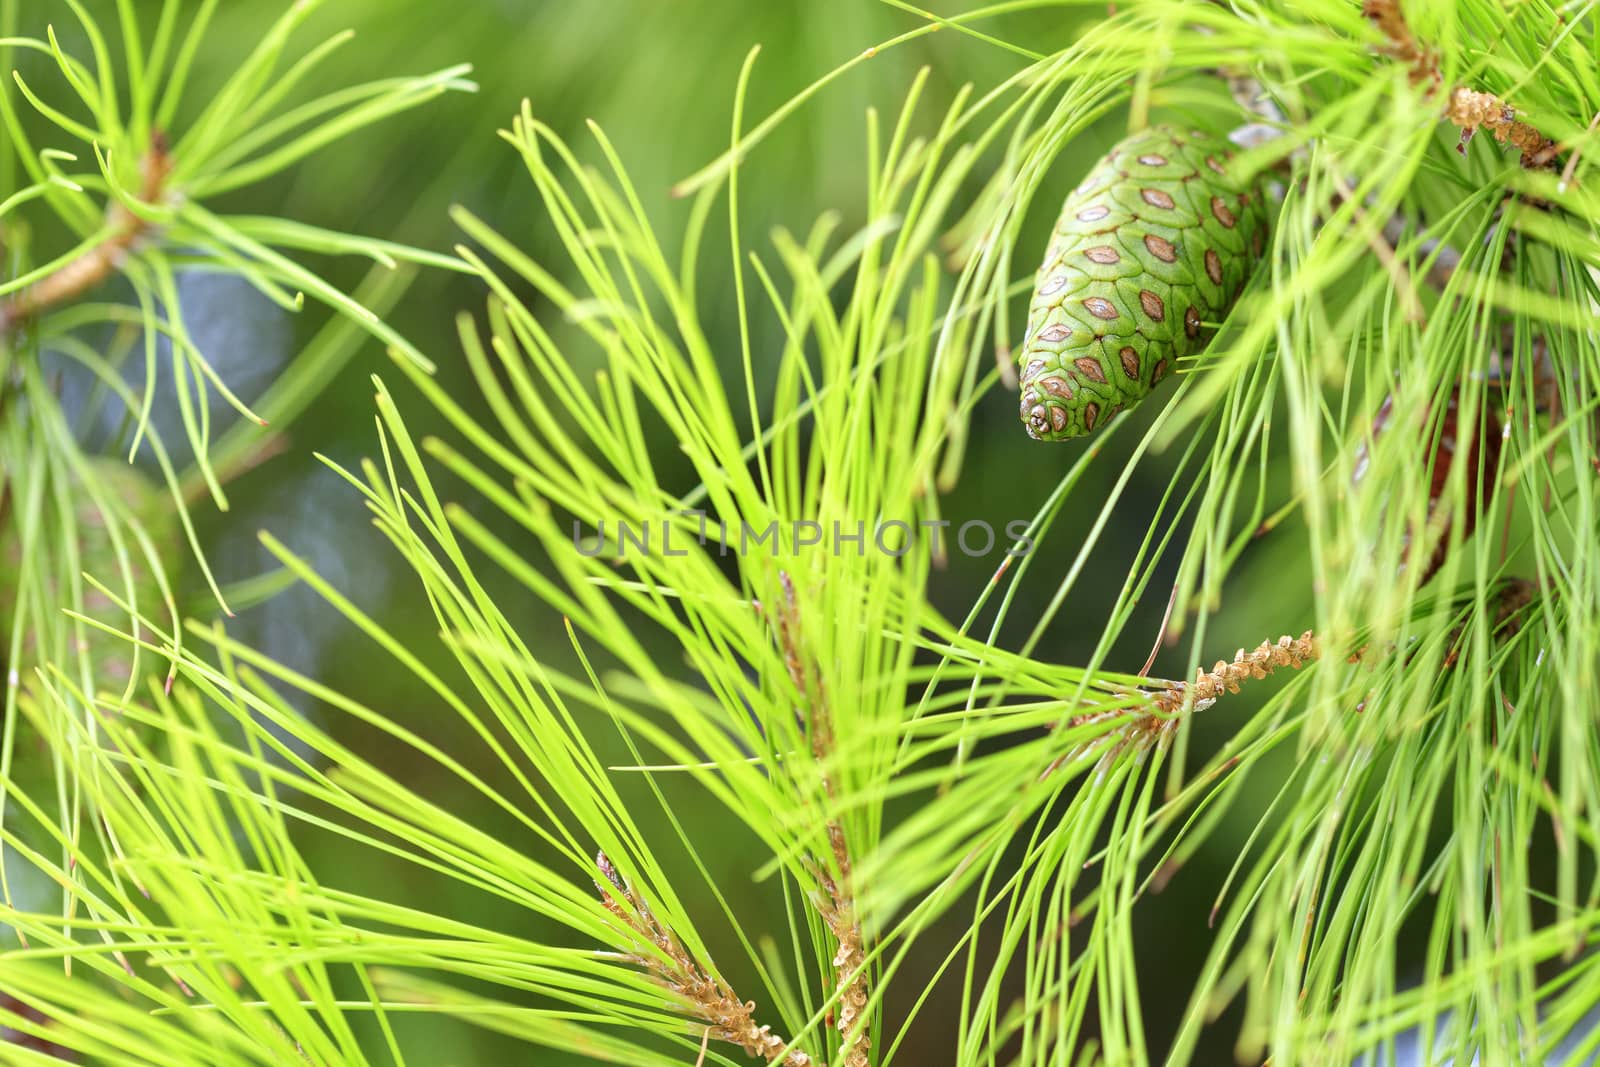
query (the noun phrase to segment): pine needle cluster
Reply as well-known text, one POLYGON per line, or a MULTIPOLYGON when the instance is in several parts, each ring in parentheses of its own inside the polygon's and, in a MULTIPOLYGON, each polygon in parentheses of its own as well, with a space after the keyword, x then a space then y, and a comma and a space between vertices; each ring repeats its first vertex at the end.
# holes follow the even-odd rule
MULTIPOLYGON (((761 118, 746 113, 763 68, 752 50, 733 89, 725 152, 670 190, 641 188, 601 127, 566 138, 526 102, 499 136, 540 223, 531 239, 461 207, 450 253, 227 212, 225 195, 296 167, 386 117, 470 87, 465 66, 319 92, 310 87, 347 38, 295 43, 317 3, 298 0, 202 100, 186 85, 199 50, 239 47, 207 34, 216 1, 65 0, 85 47, 75 56, 46 25, 0 38, 0 54, 41 63, 0 88, 0 218, 10 251, 0 283, 0 460, 5 481, 0 608, 9 670, 0 781, 3 1060, 232 1065, 415 1063, 418 1027, 450 1024, 579 1062, 1032 1065, 1246 1062, 1392 1064, 1408 1045, 1426 1062, 1576 1062, 1599 1046, 1600 758, 1592 711, 1600 644, 1600 464, 1595 17, 1590 9, 1490 3, 993 3, 942 15, 884 0, 905 23, 761 118), (1272 192, 1261 260, 1207 345, 1181 360, 1159 392, 1070 445, 1027 441, 1008 364, 1060 200, 1111 143, 1157 121, 1241 135, 1237 163, 1272 192), (322 458, 403 569, 420 625, 395 626, 271 533, 259 539, 279 572, 228 590, 214 577, 189 510, 226 507, 228 474, 253 464, 367 339, 386 348, 368 459, 322 458), (774 226, 748 195, 778 133, 859 69, 936 35, 992 77, 952 85, 924 70, 832 154, 861 173, 860 199, 797 229, 774 226), (318 301, 334 316, 262 398, 238 398, 187 334, 179 281, 192 270, 237 276, 287 312, 318 301), (425 720, 277 661, 236 634, 231 614, 292 583, 322 598, 425 720), (182 533, 166 535, 111 488, 48 369, 80 367, 119 430, 106 450, 144 464, 182 533), (478 302, 454 316, 454 349, 425 354, 386 318, 416 269, 464 275, 478 302), (1003 471, 1014 523, 970 503, 1005 435, 1027 450, 1003 471), (1189 917, 1185 972, 1144 919, 1163 906, 1189 917), (329 254, 372 259, 367 286, 347 293, 314 269, 329 254), (597 552, 582 531, 661 530, 653 551, 597 552), (927 533, 987 524, 990 550, 974 563, 927 533), (104 677, 106 639, 165 670, 104 677), (127 384, 138 361, 168 366, 171 396, 127 384), (173 560, 193 561, 205 598, 183 603, 173 560), (970 602, 951 600, 961 566, 985 572, 970 602), (175 409, 182 442, 156 432, 156 405, 175 409), (813 534, 862 528, 847 552, 813 534), (1223 661, 1214 650, 1296 631, 1223 661), (212 427, 213 393, 237 421, 212 427)), ((32 12, 0 0, 0 33, 32 12)))

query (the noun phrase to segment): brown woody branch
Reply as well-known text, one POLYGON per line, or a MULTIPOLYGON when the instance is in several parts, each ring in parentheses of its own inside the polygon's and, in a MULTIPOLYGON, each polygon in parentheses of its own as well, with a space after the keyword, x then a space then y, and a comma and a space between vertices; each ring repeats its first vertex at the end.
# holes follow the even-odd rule
MULTIPOLYGON (((152 231, 152 225, 115 201, 108 211, 109 235, 97 245, 39 281, 0 301, 0 337, 9 334, 47 309, 71 301, 97 287, 122 268, 129 255, 152 231)), ((158 131, 152 134, 150 145, 140 164, 141 184, 140 198, 145 204, 160 204, 168 194, 167 181, 172 169, 170 149, 166 136, 158 131)))

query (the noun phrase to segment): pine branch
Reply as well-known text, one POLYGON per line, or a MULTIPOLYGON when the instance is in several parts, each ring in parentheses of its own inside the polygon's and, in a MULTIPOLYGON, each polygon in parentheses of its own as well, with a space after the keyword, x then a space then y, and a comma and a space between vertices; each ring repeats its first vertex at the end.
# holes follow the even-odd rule
MULTIPOLYGON (((0 335, 9 334, 47 309, 69 302, 93 290, 122 268, 128 257, 155 229, 150 223, 115 201, 107 211, 112 232, 101 242, 58 270, 0 303, 0 335)), ((158 205, 170 195, 167 180, 174 166, 167 137, 160 131, 155 131, 140 165, 142 183, 140 197, 145 204, 158 205)))
MULTIPOLYGON (((1253 679, 1264 679, 1281 667, 1298 670, 1319 658, 1321 650, 1317 640, 1308 629, 1298 639, 1283 635, 1276 643, 1263 642, 1248 653, 1240 648, 1232 662, 1219 660, 1209 673, 1197 667, 1193 682, 1172 682, 1154 699, 1156 710, 1166 716, 1175 715, 1192 698, 1195 706, 1208 705, 1225 693, 1237 693, 1244 682, 1253 679)), ((1156 720, 1165 726, 1173 721, 1168 718, 1156 720)))
MULTIPOLYGON (((1147 749, 1171 733, 1179 721, 1177 717, 1186 707, 1204 711, 1225 693, 1238 693, 1245 682, 1264 679, 1280 668, 1299 670, 1320 658, 1323 651, 1322 643, 1309 629, 1296 638, 1283 635, 1275 643, 1264 641, 1250 652, 1239 648, 1232 662, 1219 660, 1209 672, 1197 667, 1193 681, 1173 681, 1151 696, 1151 710, 1130 721, 1116 747, 1131 745, 1147 749)), ((1494 632, 1504 638, 1515 633, 1514 616, 1533 599, 1534 585, 1522 579, 1509 579, 1495 595, 1494 632)), ((1465 623, 1455 626, 1442 667, 1448 669, 1458 661, 1465 623)), ((1122 712, 1112 709, 1071 719, 1070 726, 1084 726, 1117 718, 1122 712)), ((1079 749, 1050 763, 1047 774, 1083 751, 1079 749)), ((1366 645, 1349 654, 1349 662, 1359 662, 1368 652, 1366 645)))
MULTIPOLYGON (((1129 747, 1148 749, 1168 737, 1181 721, 1177 716, 1187 706, 1199 711, 1208 708, 1224 693, 1237 693, 1245 681, 1265 678, 1282 666, 1297 670, 1320 658, 1320 643, 1308 629, 1298 639, 1283 635, 1276 643, 1264 642, 1251 651, 1238 650, 1232 663, 1219 660, 1209 673, 1199 667, 1192 682, 1174 681, 1150 696, 1150 710, 1130 720, 1110 751, 1117 752, 1129 747)), ((1116 709, 1080 716, 1068 721, 1072 728, 1118 719, 1125 712, 1116 709)), ((1041 778, 1082 754, 1088 746, 1080 746, 1052 761, 1042 774, 1041 778)))
MULTIPOLYGON (((1462 130, 1462 147, 1481 129, 1489 131, 1499 143, 1508 143, 1522 152, 1522 166, 1531 169, 1550 168, 1556 163, 1561 147, 1531 124, 1518 119, 1516 111, 1509 103, 1494 94, 1461 85, 1449 89, 1443 117, 1462 130)), ((1389 39, 1388 55, 1408 68, 1409 79, 1414 84, 1429 86, 1431 95, 1445 90, 1437 52, 1416 39, 1405 18, 1398 0, 1365 0, 1362 11, 1389 39)))
POLYGON ((642 952, 630 955, 627 959, 648 970, 657 981, 692 1006, 696 1016, 707 1024, 709 1038, 741 1046, 750 1056, 763 1058, 776 1067, 813 1067, 814 1061, 805 1052, 790 1049, 784 1039, 754 1021, 755 1002, 742 1002, 702 969, 670 929, 654 916, 641 897, 617 871, 603 851, 596 856, 597 867, 605 882, 596 881, 604 906, 636 935, 653 945, 665 958, 642 952), (623 907, 612 895, 613 890, 622 892, 631 907, 623 907))
MULTIPOLYGON (((843 828, 836 819, 829 819, 826 830, 838 878, 819 868, 818 876, 827 898, 819 902, 819 912, 839 946, 832 962, 840 1000, 835 1026, 844 1039, 843 1067, 869 1067, 870 1040, 864 1015, 870 992, 862 934, 855 904, 851 857, 843 828)), ((814 757, 823 764, 837 748, 833 722, 825 688, 813 658, 807 655, 801 638, 793 582, 787 573, 779 572, 785 598, 776 613, 777 634, 791 679, 810 708, 809 733, 814 757)), ((821 782, 830 801, 836 798, 835 784, 824 774, 821 782)))

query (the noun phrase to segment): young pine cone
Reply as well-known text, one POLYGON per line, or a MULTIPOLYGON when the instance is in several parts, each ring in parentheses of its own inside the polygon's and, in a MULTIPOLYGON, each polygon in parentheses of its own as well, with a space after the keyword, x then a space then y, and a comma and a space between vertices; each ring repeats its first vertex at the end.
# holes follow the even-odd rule
POLYGON ((1030 435, 1039 440, 1063 440, 1087 434, 1138 402, 1174 369, 1177 360, 1204 347, 1210 329, 1228 315, 1264 252, 1268 211, 1260 181, 1243 183, 1229 165, 1232 155, 1225 141, 1201 132, 1152 126, 1119 143, 1067 199, 1036 279, 1025 341, 1020 350, 1021 417, 1030 435))

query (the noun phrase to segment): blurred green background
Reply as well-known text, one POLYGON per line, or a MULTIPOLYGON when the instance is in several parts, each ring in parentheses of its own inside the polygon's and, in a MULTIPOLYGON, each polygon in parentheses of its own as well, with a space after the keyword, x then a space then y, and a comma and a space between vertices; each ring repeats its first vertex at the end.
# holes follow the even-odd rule
MULTIPOLYGON (((283 178, 224 197, 220 211, 274 215, 444 250, 460 239, 447 210, 463 204, 560 274, 565 268, 532 186, 512 151, 497 138, 523 100, 590 162, 600 159, 584 123, 595 120, 616 146, 669 248, 688 213, 668 190, 727 146, 735 78, 751 46, 762 45, 746 114, 758 118, 849 57, 918 25, 913 15, 867 0, 341 0, 325 5, 298 39, 305 48, 346 26, 358 33, 305 93, 390 74, 418 74, 461 61, 473 63, 476 95, 452 95, 326 149, 283 178)), ((346 465, 375 452, 370 374, 385 373, 415 431, 437 428, 373 341, 294 429, 292 449, 239 479, 229 515, 204 511, 204 537, 223 580, 244 578, 269 566, 255 533, 270 529, 413 648, 428 647, 437 625, 416 584, 371 528, 360 500, 311 456, 315 449, 346 465)), ((774 226, 804 231, 823 209, 841 213, 846 233, 862 220, 866 108, 894 114, 919 67, 932 69, 921 126, 926 131, 964 82, 986 89, 1025 63, 1017 55, 947 30, 880 54, 816 98, 750 159, 741 190, 746 241, 762 251, 774 226)), ((470 759, 477 750, 451 732, 457 724, 309 592, 296 588, 230 623, 233 633, 470 759)), ((1257 813, 1245 812, 1142 913, 1151 1044, 1159 1050, 1170 1036, 1208 942, 1206 919, 1215 890, 1257 813)), ((944 505, 950 519, 986 518, 997 525, 1033 514, 1082 446, 1039 446, 1020 430, 1013 393, 994 391, 978 411, 964 480, 944 505)), ((191 328, 226 378, 248 396, 327 320, 320 305, 291 317, 235 282, 191 278, 191 328)), ((311 832, 301 842, 323 881, 458 915, 528 938, 559 940, 569 936, 514 908, 311 832)), ((1142 465, 1108 536, 1039 654, 1067 662, 1085 662, 1168 479, 1171 456, 1142 465)), ((1295 547, 1286 536, 1264 542, 1225 607, 1221 654, 1304 625, 1307 597, 1294 592, 1295 547), (1256 609, 1266 582, 1272 582, 1271 613, 1256 609)), ((457 313, 482 314, 483 293, 469 278, 425 272, 389 321, 439 365, 438 378, 467 407, 476 403, 454 339, 457 313)), ((696 792, 668 793, 686 825, 717 825, 702 853, 753 939, 786 936, 780 894, 752 880, 749 857, 762 851, 696 792)), ((1123 431, 1108 445, 1068 517, 1038 549, 1057 557, 1019 596, 1008 635, 1016 643, 1051 597, 1138 434, 1123 431)), ((569 1062, 487 1032, 436 1018, 397 1018, 407 1051, 417 1063, 569 1062)), ((283 8, 276 1, 222 4, 185 111, 192 114, 283 8)), ((303 708, 419 791, 492 825, 502 824, 411 751, 355 729, 314 704, 303 708)), ((731 376, 738 371, 738 343, 725 231, 712 230, 702 260, 705 325, 731 376)), ((1041 252, 1056 202, 1124 128, 1118 116, 1086 135, 1059 160, 1030 227, 1041 252)), ((958 1025, 957 985, 947 980, 924 1010, 900 1062, 941 1064, 958 1025)), ((988 22, 986 31, 1046 52, 1070 42, 1088 7, 988 22)), ((934 586, 937 606, 958 618, 981 592, 998 561, 955 557, 934 586)), ((1109 666, 1136 672, 1157 633, 1172 573, 1164 568, 1109 666)), ((505 604, 534 648, 565 665, 571 651, 558 619, 530 604, 505 604)), ((908 976, 935 970, 950 939, 932 937, 905 964, 886 1014, 892 1032, 921 989, 908 976)), ((56 0, 23 6, 23 32, 39 36, 50 21, 69 50, 87 55, 80 32, 56 0)), ((1203 719, 1191 759, 1201 759, 1247 704, 1203 719)), ((311 265, 339 286, 354 287, 368 265, 324 260, 311 265)), ((1214 1029, 1211 1048, 1225 1062, 1238 1020, 1227 1016, 1214 1029)), ((709 928, 712 947, 739 958, 732 932, 709 928)), ((1180 672, 1185 649, 1165 651, 1154 672, 1180 672)), ((780 347, 757 336, 758 370, 780 347)), ((664 439, 652 448, 667 463, 677 447, 664 439)))

